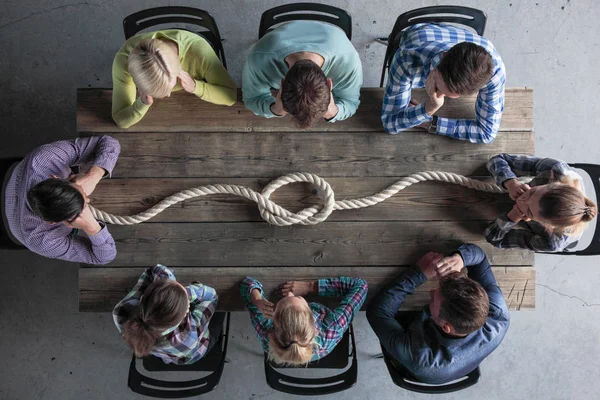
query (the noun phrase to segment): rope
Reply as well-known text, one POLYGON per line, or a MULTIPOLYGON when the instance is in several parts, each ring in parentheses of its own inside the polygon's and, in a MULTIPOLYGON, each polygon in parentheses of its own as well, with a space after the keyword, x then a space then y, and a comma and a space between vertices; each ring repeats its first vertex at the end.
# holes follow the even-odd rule
POLYGON ((367 197, 335 201, 333 190, 327 181, 312 173, 292 173, 278 178, 272 181, 259 193, 245 186, 225 184, 206 185, 181 191, 166 198, 157 204, 145 211, 133 216, 120 216, 107 213, 90 206, 93 216, 98 220, 117 225, 130 225, 142 223, 154 217, 169 207, 186 200, 203 196, 215 194, 228 194, 243 197, 256 203, 260 211, 261 217, 270 224, 278 226, 287 226, 296 224, 307 225, 315 225, 326 220, 334 210, 345 210, 365 208, 382 202, 409 186, 423 181, 437 181, 456 184, 480 191, 495 193, 506 193, 505 189, 497 185, 486 183, 453 173, 438 171, 427 171, 413 174, 401 179, 380 192, 367 197), (295 213, 293 213, 270 200, 271 195, 279 188, 286 185, 301 182, 308 182, 321 189, 325 194, 324 204, 320 206, 312 206, 295 213))

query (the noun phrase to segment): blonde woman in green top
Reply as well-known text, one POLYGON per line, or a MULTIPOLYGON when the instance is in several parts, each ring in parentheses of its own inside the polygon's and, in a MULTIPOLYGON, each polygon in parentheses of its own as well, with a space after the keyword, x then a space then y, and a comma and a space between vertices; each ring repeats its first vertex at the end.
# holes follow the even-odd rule
POLYGON ((154 98, 169 97, 172 91, 184 90, 195 95, 201 99, 216 104, 232 106, 237 100, 236 86, 209 43, 203 37, 191 32, 173 29, 139 34, 128 39, 116 55, 112 67, 113 82, 112 117, 119 127, 128 128, 140 121, 153 103, 154 98))

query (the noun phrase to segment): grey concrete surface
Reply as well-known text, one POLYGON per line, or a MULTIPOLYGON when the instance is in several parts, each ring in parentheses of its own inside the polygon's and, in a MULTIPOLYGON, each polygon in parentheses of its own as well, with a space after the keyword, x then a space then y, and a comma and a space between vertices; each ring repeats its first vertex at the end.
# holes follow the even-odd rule
MULTIPOLYGON (((77 265, 48 260, 26 252, 1 252, 0 311, 0 400, 140 399, 125 387, 130 353, 117 335, 109 314, 82 314, 77 311, 77 265)), ((75 137, 75 91, 77 87, 111 87, 111 58, 122 43, 121 19, 129 13, 168 2, 150 1, 4 0, 0 9, 0 108, 1 156, 22 154, 42 142, 75 137)), ((456 1, 485 10, 489 18, 487 35, 501 52, 508 71, 508 86, 525 86, 535 88, 535 121, 537 154, 582 162, 600 162, 597 128, 599 76, 598 26, 600 6, 595 0, 456 1)), ((464 392, 443 396, 439 399, 594 399, 600 397, 600 295, 597 289, 600 278, 599 259, 545 255, 537 256, 537 310, 513 313, 511 328, 503 345, 482 364, 483 378, 479 384, 464 392)), ((238 313, 234 316, 230 352, 231 363, 226 366, 222 383, 207 399, 281 399, 285 396, 269 389, 264 382, 259 346, 246 314, 238 313)), ((397 15, 412 8, 450 2, 373 0, 369 1, 336 1, 329 3, 346 9, 354 16, 354 42, 364 62, 365 86, 377 86, 384 48, 372 39, 388 34, 397 15)), ((240 83, 241 65, 257 33, 261 11, 284 2, 247 0, 193 1, 181 0, 172 4, 189 5, 209 10, 216 17, 226 41, 224 45, 232 76, 240 83)), ((392 384, 381 360, 371 359, 378 351, 378 343, 361 312, 356 323, 359 351, 359 383, 351 390, 329 398, 362 399, 415 398, 424 399, 428 396, 403 392, 392 384)))

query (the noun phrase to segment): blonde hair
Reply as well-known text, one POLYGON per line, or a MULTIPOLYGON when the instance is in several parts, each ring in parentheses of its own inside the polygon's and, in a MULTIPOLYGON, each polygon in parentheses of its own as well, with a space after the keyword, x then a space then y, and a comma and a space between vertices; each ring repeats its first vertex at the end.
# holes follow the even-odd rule
POLYGON ((580 183, 567 176, 563 176, 556 182, 548 184, 546 191, 539 200, 540 216, 554 226, 554 232, 569 235, 579 235, 585 228, 587 224, 596 216, 598 211, 597 206, 594 202, 583 194, 580 183))
POLYGON ((172 69, 176 61, 179 65, 179 59, 170 49, 167 43, 157 39, 145 39, 140 42, 131 52, 128 59, 128 70, 139 92, 154 97, 159 98, 166 97, 170 92, 172 88, 171 83, 175 77, 179 74, 179 70, 172 69))
POLYGON ((309 305, 302 306, 301 308, 288 303, 279 308, 274 315, 273 322, 274 329, 269 336, 269 360, 277 364, 290 365, 295 366, 307 364, 311 359, 313 355, 316 343, 315 338, 317 332, 315 326, 315 318, 309 305))

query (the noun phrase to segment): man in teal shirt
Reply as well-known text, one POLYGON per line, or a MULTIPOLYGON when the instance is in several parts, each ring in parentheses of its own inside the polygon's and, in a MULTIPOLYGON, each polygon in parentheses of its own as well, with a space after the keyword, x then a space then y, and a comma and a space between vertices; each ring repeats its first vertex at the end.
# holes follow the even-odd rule
POLYGON ((301 20, 286 23, 269 32, 254 45, 244 66, 242 82, 243 98, 246 107, 258 115, 269 118, 291 114, 300 128, 306 128, 318 119, 323 118, 330 122, 347 119, 355 113, 359 104, 360 90, 362 83, 362 65, 357 51, 340 28, 322 22, 301 20))

